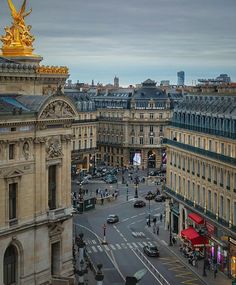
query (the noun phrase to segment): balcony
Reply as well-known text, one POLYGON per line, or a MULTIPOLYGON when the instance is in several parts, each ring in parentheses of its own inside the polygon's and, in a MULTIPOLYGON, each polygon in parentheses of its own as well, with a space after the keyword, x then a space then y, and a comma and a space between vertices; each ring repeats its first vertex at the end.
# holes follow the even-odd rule
POLYGON ((71 208, 59 208, 52 210, 48 210, 47 215, 48 220, 52 222, 57 220, 61 220, 66 219, 73 214, 73 209, 71 208))
POLYGON ((208 158, 217 160, 222 161, 222 162, 231 164, 236 166, 236 158, 230 157, 220 154, 206 150, 199 148, 186 144, 178 142, 173 140, 168 139, 164 138, 166 139, 163 139, 163 143, 177 147, 193 153, 208 157, 208 158))
POLYGON ((232 139, 236 139, 236 133, 232 133, 224 131, 214 130, 216 129, 205 128, 198 126, 189 125, 176 122, 171 122, 171 126, 173 126, 185 129, 201 132, 208 134, 216 135, 217 136, 227 137, 232 139))
POLYGON ((221 226, 222 227, 227 231, 234 235, 235 235, 236 231, 236 226, 233 226, 229 228, 229 222, 223 219, 224 218, 218 218, 217 220, 216 214, 211 212, 212 211, 207 210, 202 207, 198 205, 194 205, 193 201, 186 199, 184 199, 184 197, 178 193, 177 193, 171 189, 165 186, 165 192, 172 198, 182 204, 186 206, 187 208, 194 209, 195 212, 202 216, 206 219, 213 223, 217 226, 221 226))

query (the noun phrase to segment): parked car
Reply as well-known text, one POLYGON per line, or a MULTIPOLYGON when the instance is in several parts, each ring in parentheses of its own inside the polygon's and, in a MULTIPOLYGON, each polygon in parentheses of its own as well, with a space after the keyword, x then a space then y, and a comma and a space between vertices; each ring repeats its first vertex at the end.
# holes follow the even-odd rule
POLYGON ((145 196, 145 199, 148 200, 153 200, 155 198, 156 194, 151 192, 150 190, 145 196))
POLYGON ((159 251, 157 247, 158 246, 147 246, 149 245, 143 247, 143 251, 147 256, 152 257, 159 257, 160 255, 159 251))
POLYGON ((114 223, 119 222, 119 218, 118 215, 112 214, 110 214, 107 219, 107 223, 114 223))
POLYGON ((163 194, 159 194, 161 195, 157 195, 155 198, 155 201, 158 202, 164 202, 166 200, 166 196, 163 194))
POLYGON ((104 181, 107 183, 117 183, 117 177, 111 174, 108 174, 108 175, 104 177, 104 181))
POLYGON ((146 205, 146 203, 142 200, 138 200, 134 202, 134 207, 137 208, 145 207, 146 205))

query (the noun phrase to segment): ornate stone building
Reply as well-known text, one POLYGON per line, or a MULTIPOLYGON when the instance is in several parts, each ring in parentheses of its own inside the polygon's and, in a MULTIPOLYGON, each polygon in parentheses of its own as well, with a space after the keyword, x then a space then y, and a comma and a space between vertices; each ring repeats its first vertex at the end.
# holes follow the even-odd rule
POLYGON ((99 161, 111 166, 123 166, 136 165, 143 168, 159 168, 162 163, 162 156, 165 149, 162 144, 162 139, 165 135, 165 131, 166 127, 169 123, 171 115, 171 99, 167 94, 157 87, 154 81, 149 79, 142 83, 141 88, 136 89, 125 92, 122 89, 103 94, 99 94, 93 97, 98 111, 98 145, 99 149, 98 160, 99 161))
POLYGON ((6 27, 6 35, 1 38, 3 44, 0 62, 0 213, 0 284, 8 285, 13 284, 50 284, 57 279, 64 282, 59 284, 68 284, 73 281, 72 248, 72 218, 71 195, 71 142, 73 138, 72 123, 79 118, 76 106, 69 98, 64 96, 61 89, 56 87, 63 83, 68 76, 68 68, 48 67, 40 66, 41 57, 33 54, 32 43, 33 39, 24 21, 25 13, 24 3, 17 17, 12 2, 8 1, 13 17, 13 24, 11 28, 6 27))
POLYGON ((173 204, 168 205, 168 211, 166 216, 169 223, 169 212, 171 209, 171 226, 174 232, 187 239, 194 248, 201 248, 207 239, 207 255, 212 259, 217 261, 220 270, 229 275, 235 277, 236 273, 236 161, 236 95, 211 93, 209 94, 198 94, 186 96, 184 100, 175 107, 171 124, 167 129, 167 138, 165 142, 167 146, 167 174, 166 191, 171 198, 173 204), (191 236, 193 228, 199 238, 197 241, 191 236))
POLYGON ((94 172, 96 164, 97 142, 97 113, 93 99, 87 94, 83 93, 78 93, 78 91, 67 89, 65 92, 66 96, 72 100, 77 108, 78 114, 77 118, 74 121, 72 127, 73 138, 72 143, 72 165, 76 170, 78 174, 82 171, 87 171, 94 172))

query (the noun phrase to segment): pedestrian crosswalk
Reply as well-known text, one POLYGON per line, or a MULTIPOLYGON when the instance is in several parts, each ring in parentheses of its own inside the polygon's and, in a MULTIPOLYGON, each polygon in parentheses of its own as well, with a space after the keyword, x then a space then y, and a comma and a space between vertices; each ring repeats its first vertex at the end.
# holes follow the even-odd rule
POLYGON ((98 242, 99 241, 93 240, 87 240, 86 243, 86 251, 89 253, 100 253, 106 251, 113 251, 127 249, 132 249, 143 248, 143 247, 148 245, 150 246, 154 246, 154 244, 153 243, 149 241, 137 242, 119 243, 109 244, 110 243, 103 245, 98 242))
POLYGON ((135 237, 145 237, 145 234, 142 232, 132 232, 132 235, 135 237))

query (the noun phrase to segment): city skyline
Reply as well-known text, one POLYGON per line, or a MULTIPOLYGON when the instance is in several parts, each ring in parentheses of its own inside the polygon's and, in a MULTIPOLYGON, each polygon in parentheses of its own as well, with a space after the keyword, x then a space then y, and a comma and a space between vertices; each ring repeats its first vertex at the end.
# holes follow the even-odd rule
MULTIPOLYGON (((34 43, 35 53, 44 56, 43 64, 49 65, 56 61, 61 65, 67 65, 70 70, 70 78, 73 82, 77 81, 91 83, 92 79, 96 82, 112 83, 115 75, 119 77, 121 86, 143 82, 146 78, 150 78, 158 82, 169 79, 171 84, 177 84, 177 71, 184 70, 186 77, 186 84, 191 84, 199 78, 215 78, 221 73, 226 73, 236 82, 236 73, 235 68, 236 60, 235 51, 236 39, 234 35, 234 29, 236 22, 234 15, 236 4, 234 0, 228 0, 225 4, 221 1, 201 0, 197 2, 193 1, 160 0, 156 1, 152 0, 145 2, 139 0, 126 2, 122 0, 118 2, 114 1, 102 0, 97 3, 91 0, 86 2, 71 1, 66 10, 64 1, 29 1, 26 6, 33 8, 33 13, 26 19, 26 23, 32 26, 32 33, 36 39, 34 43)), ((0 27, 0 34, 4 35, 4 27, 11 24, 10 13, 7 2, 2 0, 0 27)), ((18 9, 23 2, 14 0, 15 5, 18 9)))

